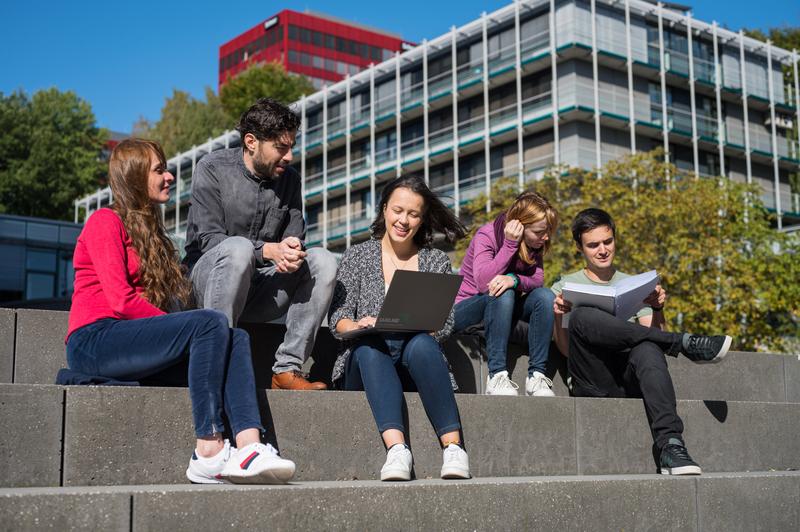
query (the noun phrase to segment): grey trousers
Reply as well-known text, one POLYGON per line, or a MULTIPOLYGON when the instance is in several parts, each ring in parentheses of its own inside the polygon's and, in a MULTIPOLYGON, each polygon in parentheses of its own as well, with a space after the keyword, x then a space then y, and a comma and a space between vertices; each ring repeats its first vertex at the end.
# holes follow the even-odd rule
POLYGON ((230 326, 235 327, 240 320, 246 322, 265 322, 273 320, 285 314, 287 332, 275 355, 274 374, 299 369, 312 351, 317 332, 329 308, 334 288, 337 266, 334 256, 323 248, 309 248, 304 263, 297 271, 290 273, 278 273, 274 265, 257 268, 254 256, 254 246, 247 238, 235 236, 228 238, 203 255, 194 266, 190 277, 198 306, 219 310, 227 316, 230 326))

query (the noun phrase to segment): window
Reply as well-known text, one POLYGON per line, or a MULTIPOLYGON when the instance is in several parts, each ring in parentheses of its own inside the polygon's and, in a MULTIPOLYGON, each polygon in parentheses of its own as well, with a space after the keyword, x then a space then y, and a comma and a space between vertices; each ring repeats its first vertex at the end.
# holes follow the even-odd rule
POLYGON ((325 37, 325 47, 331 49, 335 49, 335 43, 336 41, 334 36, 326 34, 325 37))
POLYGON ((314 68, 317 68, 322 69, 323 67, 323 59, 320 57, 316 56, 312 56, 312 64, 314 68))
POLYGON ((300 28, 300 41, 304 43, 310 43, 311 41, 311 31, 308 29, 304 28, 300 28))
POLYGON ((323 36, 320 32, 316 31, 312 31, 312 43, 316 46, 320 46, 320 48, 323 44, 323 36))
POLYGON ((289 50, 288 53, 288 58, 289 62, 295 64, 299 64, 300 62, 298 55, 298 53, 294 50, 289 50))
POLYGON ((297 27, 293 25, 289 25, 288 34, 289 39, 292 40, 299 40, 299 34, 298 29, 297 27))

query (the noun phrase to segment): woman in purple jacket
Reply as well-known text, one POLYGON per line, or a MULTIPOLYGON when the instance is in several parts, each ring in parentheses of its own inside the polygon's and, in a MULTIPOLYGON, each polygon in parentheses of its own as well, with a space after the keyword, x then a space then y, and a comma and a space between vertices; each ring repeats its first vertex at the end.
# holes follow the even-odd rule
POLYGON ((543 196, 533 192, 525 192, 518 196, 508 211, 478 230, 469 246, 460 270, 464 278, 456 299, 454 332, 483 322, 486 340, 489 375, 487 379, 486 395, 517 395, 518 386, 509 377, 507 369, 507 347, 513 324, 520 320, 528 321, 529 369, 525 387, 527 396, 553 396, 551 380, 544 375, 553 327, 553 293, 544 286, 543 255, 549 250, 551 237, 558 224, 558 213, 543 196))

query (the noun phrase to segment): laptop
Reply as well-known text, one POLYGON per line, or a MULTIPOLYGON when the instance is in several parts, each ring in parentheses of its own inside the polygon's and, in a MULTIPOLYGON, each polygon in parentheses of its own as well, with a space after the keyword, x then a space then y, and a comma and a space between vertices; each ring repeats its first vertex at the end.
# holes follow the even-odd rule
POLYGON ((443 327, 452 308, 462 281, 461 275, 401 270, 396 270, 380 311, 376 320, 375 326, 351 331, 340 335, 343 339, 350 339, 369 334, 385 332, 403 332, 438 331, 443 327))

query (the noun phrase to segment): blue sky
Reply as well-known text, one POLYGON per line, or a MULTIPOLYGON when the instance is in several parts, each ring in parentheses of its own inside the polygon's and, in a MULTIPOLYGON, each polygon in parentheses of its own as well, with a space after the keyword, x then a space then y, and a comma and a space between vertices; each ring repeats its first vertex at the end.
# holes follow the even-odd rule
MULTIPOLYGON (((441 35, 453 25, 460 25, 507 4, 511 0, 404 0, 400 2, 306 1, 302 3, 258 3, 255 9, 242 2, 170 1, 101 2, 94 0, 26 2, 12 0, 3 6, 0 24, 0 92, 6 94, 20 88, 29 93, 54 86, 62 90, 72 90, 91 103, 100 126, 127 133, 139 115, 156 120, 165 99, 177 87, 201 98, 206 85, 216 89, 218 46, 284 8, 319 11, 400 34, 405 39, 416 42, 441 35)), ((714 20, 734 30, 744 27, 800 26, 800 2, 792 0, 698 0, 690 3, 695 17, 709 22, 714 20)))

